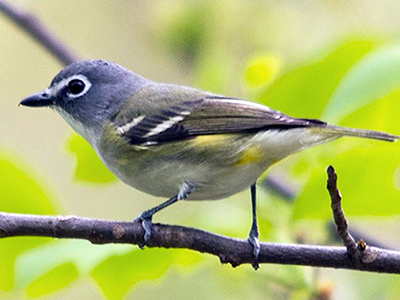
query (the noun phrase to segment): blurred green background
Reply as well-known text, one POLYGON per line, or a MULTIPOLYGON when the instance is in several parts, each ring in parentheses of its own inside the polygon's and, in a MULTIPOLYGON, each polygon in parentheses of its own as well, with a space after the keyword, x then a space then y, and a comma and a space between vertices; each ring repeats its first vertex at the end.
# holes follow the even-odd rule
MULTIPOLYGON (((115 61, 145 77, 158 81, 189 85, 227 95, 252 99, 297 117, 321 118, 336 124, 400 133, 400 2, 394 0, 306 1, 210 1, 165 0, 133 1, 20 0, 12 2, 32 12, 83 58, 101 58, 115 61)), ((64 241, 41 238, 13 238, 0 241, 0 299, 175 299, 399 299, 400 279, 395 276, 346 271, 263 264, 257 273, 248 266, 234 268, 220 264, 217 258, 184 250, 147 249, 143 252, 133 246, 121 245, 96 246, 84 241, 64 241)), ((29 109, 17 106, 21 99, 48 86, 52 78, 63 67, 50 54, 13 24, 0 13, 0 175, 0 211, 68 215, 116 220, 130 220, 162 200, 141 193, 119 182, 100 164, 87 144, 73 132, 59 116, 47 109, 29 109)), ((325 189, 326 167, 331 163, 337 170, 345 208, 351 227, 361 232, 366 241, 374 239, 392 249, 399 249, 400 203, 400 143, 395 144, 349 138, 336 141, 290 157, 270 170, 270 176, 296 188, 296 201, 290 201, 259 187, 259 214, 262 240, 295 243, 336 244, 327 225, 331 218, 328 195, 325 189)), ((228 199, 211 202, 183 202, 156 215, 155 221, 196 227, 233 237, 246 238, 251 223, 249 194, 247 191, 228 199)))

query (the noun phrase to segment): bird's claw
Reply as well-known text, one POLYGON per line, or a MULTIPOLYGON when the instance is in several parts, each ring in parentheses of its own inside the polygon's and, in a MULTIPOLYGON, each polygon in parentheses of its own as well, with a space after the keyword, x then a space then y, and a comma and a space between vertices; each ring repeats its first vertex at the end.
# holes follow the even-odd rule
POLYGON ((248 242, 250 243, 253 248, 254 262, 253 260, 252 266, 255 270, 259 269, 259 265, 258 260, 260 252, 260 244, 258 231, 252 230, 251 230, 248 238, 248 242))
POLYGON ((151 237, 152 233, 152 215, 147 214, 147 211, 145 211, 137 218, 134 220, 141 222, 142 227, 144 230, 143 242, 138 244, 139 247, 143 250, 147 243, 151 237))

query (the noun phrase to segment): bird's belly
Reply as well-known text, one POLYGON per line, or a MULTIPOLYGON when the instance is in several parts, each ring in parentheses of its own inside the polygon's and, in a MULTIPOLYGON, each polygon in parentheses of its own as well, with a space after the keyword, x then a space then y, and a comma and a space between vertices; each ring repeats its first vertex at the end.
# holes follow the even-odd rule
POLYGON ((211 200, 224 198, 244 190, 256 182, 257 179, 268 166, 265 164, 247 165, 239 166, 233 170, 211 165, 207 163, 194 164, 186 164, 181 161, 177 162, 170 161, 157 164, 156 166, 152 163, 139 169, 133 168, 128 166, 121 168, 115 173, 122 181, 135 188, 149 194, 160 197, 170 198, 177 194, 183 182, 190 182, 194 184, 195 188, 194 192, 189 196, 188 200, 211 200))
POLYGON ((120 179, 129 185, 139 190, 155 196, 167 198, 175 196, 179 191, 183 183, 189 182, 195 186, 194 192, 190 195, 189 200, 208 200, 224 198, 237 193, 247 188, 254 183, 264 170, 272 164, 264 155, 265 151, 259 147, 250 147, 253 134, 239 135, 226 135, 201 136, 187 141, 168 143, 150 147, 146 149, 139 148, 126 144, 116 146, 108 142, 100 144, 96 149, 106 166, 120 179))

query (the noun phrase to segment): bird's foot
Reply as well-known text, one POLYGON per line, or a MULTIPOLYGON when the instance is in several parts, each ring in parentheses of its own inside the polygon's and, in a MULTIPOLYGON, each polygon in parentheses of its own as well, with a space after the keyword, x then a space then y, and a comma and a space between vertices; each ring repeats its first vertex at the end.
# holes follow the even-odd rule
POLYGON ((152 218, 153 214, 148 211, 144 211, 141 215, 134 220, 134 221, 138 221, 142 223, 141 224, 144 230, 143 242, 138 245, 142 250, 143 250, 145 246, 149 240, 152 234, 152 218))
POLYGON ((255 270, 259 269, 259 265, 258 261, 260 250, 260 246, 259 235, 258 230, 255 230, 252 228, 249 234, 248 241, 250 243, 253 248, 254 262, 253 260, 252 266, 255 270))

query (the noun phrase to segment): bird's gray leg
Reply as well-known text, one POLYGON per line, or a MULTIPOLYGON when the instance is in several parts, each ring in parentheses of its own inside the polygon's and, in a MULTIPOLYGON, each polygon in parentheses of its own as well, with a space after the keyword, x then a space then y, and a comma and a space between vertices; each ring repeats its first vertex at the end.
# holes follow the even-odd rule
POLYGON ((181 187, 178 194, 166 201, 157 206, 147 210, 142 213, 139 217, 135 219, 141 221, 143 229, 145 230, 144 238, 143 239, 143 243, 139 244, 139 247, 143 249, 146 244, 151 237, 152 223, 152 218, 154 214, 163 209, 180 200, 185 199, 194 191, 195 185, 190 182, 184 182, 181 187))
POLYGON ((255 270, 259 269, 258 259, 260 251, 259 233, 257 220, 256 207, 256 184, 254 183, 250 188, 251 192, 252 210, 252 224, 248 239, 249 243, 252 245, 253 249, 253 253, 255 258, 253 263, 252 265, 255 270))

